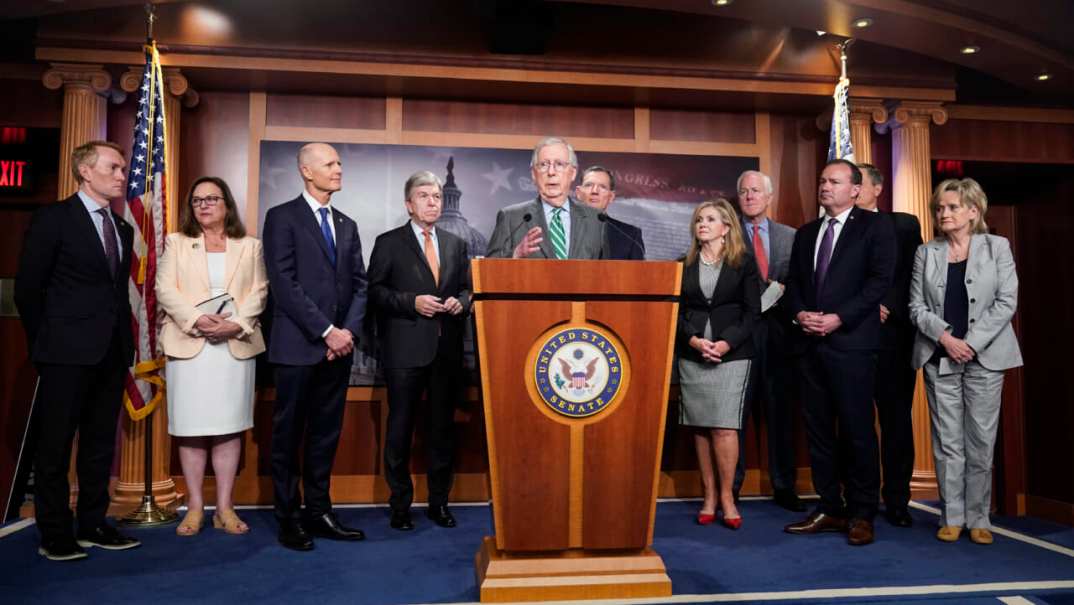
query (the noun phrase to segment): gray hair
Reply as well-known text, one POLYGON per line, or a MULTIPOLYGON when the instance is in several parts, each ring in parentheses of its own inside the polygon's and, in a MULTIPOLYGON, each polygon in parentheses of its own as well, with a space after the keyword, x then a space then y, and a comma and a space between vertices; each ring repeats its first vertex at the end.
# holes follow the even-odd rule
POLYGON ((409 200, 412 192, 415 188, 428 185, 436 185, 442 194, 443 184, 439 177, 430 171, 422 170, 411 175, 405 183, 404 190, 405 200, 409 200))
POLYGON ((740 174, 736 182, 736 194, 741 188, 741 184, 744 178, 750 175, 757 175, 762 179, 766 194, 771 195, 774 191, 771 179, 767 174, 756 170, 747 170, 740 174))
POLYGON ((858 165, 859 169, 869 176, 870 181, 874 185, 884 185, 884 177, 877 167, 868 163, 859 163, 858 165))
POLYGON ((534 148, 531 160, 531 168, 536 168, 539 153, 542 148, 554 145, 564 145, 568 151, 570 164, 577 169, 578 163, 576 154, 573 148, 565 139, 558 137, 545 137, 538 142, 534 148))

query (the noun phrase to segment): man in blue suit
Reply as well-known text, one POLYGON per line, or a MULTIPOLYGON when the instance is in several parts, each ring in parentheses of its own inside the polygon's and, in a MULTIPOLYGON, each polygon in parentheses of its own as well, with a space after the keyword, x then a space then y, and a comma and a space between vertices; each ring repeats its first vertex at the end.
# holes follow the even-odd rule
POLYGON ((271 454, 276 516, 279 522, 279 542, 287 548, 304 551, 313 549, 312 535, 331 539, 353 541, 365 539, 362 531, 341 525, 333 512, 329 495, 330 474, 340 435, 354 346, 365 316, 367 279, 356 222, 330 205, 331 195, 341 189, 342 166, 337 151, 327 144, 311 143, 300 148, 297 165, 306 187, 298 198, 268 210, 263 229, 265 258, 274 304, 268 352, 270 362, 275 364, 276 393, 271 454), (303 483, 303 498, 298 494, 299 477, 303 483))
POLYGON ((575 194, 580 201, 602 213, 611 259, 630 260, 645 260, 645 252, 641 229, 637 227, 613 218, 606 214, 608 207, 615 198, 615 177, 611 171, 599 165, 595 165, 588 168, 583 172, 582 183, 576 187, 575 194))

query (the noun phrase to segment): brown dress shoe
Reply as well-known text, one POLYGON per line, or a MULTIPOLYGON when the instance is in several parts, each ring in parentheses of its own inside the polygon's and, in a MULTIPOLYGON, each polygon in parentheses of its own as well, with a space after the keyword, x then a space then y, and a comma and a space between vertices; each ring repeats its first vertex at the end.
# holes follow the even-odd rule
POLYGON ((817 511, 809 515, 804 521, 785 526, 784 532, 794 534, 814 534, 824 532, 841 532, 846 531, 847 526, 847 522, 845 518, 830 515, 817 511))
POLYGON ((873 522, 865 519, 857 518, 849 520, 848 535, 847 541, 849 545, 860 546, 870 544, 875 540, 873 522))
POLYGON ((945 542, 956 542, 961 534, 962 528, 957 526, 943 526, 937 531, 936 538, 945 542))
POLYGON ((972 528, 969 533, 971 541, 977 544, 988 545, 993 543, 993 535, 988 529, 980 528, 972 528))

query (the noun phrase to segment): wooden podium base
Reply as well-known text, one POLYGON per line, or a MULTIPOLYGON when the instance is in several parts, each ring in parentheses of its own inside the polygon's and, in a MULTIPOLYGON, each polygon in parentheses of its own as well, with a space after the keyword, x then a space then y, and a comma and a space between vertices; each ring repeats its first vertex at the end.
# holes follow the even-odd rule
POLYGON ((497 550, 494 537, 485 537, 475 558, 476 576, 482 602, 543 601, 547 600, 566 601, 593 599, 660 597, 672 596, 672 586, 661 557, 650 549, 634 554, 598 554, 569 551, 556 555, 511 555, 497 550))

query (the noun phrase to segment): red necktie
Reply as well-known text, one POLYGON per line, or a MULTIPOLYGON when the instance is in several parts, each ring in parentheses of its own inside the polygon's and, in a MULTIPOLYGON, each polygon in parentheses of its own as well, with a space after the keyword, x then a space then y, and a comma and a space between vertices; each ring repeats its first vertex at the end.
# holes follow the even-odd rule
POLYGON ((763 242, 760 236, 758 225, 753 224, 753 246, 758 267, 762 280, 768 281, 768 261, 763 242))

